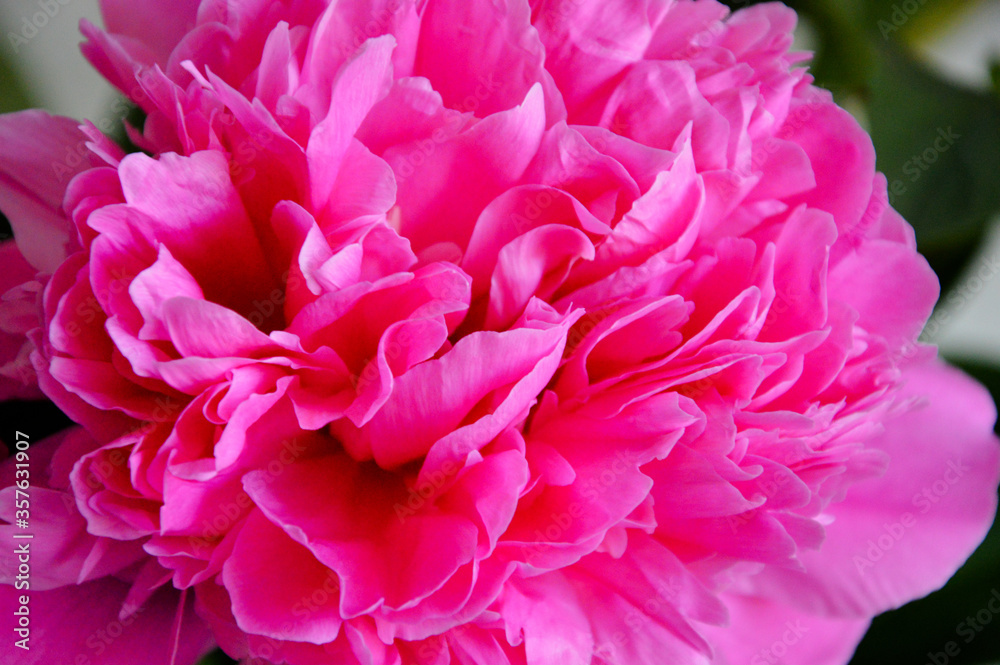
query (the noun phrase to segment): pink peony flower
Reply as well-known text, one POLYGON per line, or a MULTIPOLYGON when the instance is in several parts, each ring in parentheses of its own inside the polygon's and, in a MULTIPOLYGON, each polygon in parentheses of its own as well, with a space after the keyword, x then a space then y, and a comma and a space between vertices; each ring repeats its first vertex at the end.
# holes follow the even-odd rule
MULTIPOLYGON (((872 616, 940 587, 979 543, 995 515, 999 461, 994 406, 982 389, 916 341, 938 295, 937 279, 916 250, 912 230, 890 207, 869 138, 788 53, 795 14, 777 3, 734 13, 711 0, 448 1, 104 2, 106 33, 84 24, 89 61, 148 113, 132 140, 145 151, 126 155, 94 127, 32 111, 0 118, 0 202, 24 261, 6 244, 0 379, 5 397, 44 394, 81 426, 31 448, 35 540, 32 662, 193 662, 214 641, 235 658, 280 664, 528 665, 784 662, 846 663, 872 616)), ((13 531, 15 459, 5 461, 0 530, 13 531)), ((0 579, 15 586, 19 562, 8 549, 0 558, 0 579)))

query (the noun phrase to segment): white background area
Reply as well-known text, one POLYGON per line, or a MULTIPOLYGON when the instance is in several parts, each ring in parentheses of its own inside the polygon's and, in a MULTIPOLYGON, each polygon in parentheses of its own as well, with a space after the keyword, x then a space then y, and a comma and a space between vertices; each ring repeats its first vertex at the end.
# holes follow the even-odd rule
MULTIPOLYGON (((41 106, 54 113, 98 121, 107 116, 116 93, 89 65, 79 53, 79 21, 84 17, 100 25, 98 0, 48 0, 48 6, 57 5, 58 11, 34 37, 17 48, 16 59, 41 106)), ((989 242, 985 243, 958 286, 960 297, 949 298, 935 315, 932 340, 940 345, 943 352, 953 358, 986 359, 1000 365, 1000 223, 993 224, 989 242)), ((922 54, 934 68, 956 81, 972 87, 985 88, 988 84, 988 62, 990 57, 1000 57, 1000 0, 986 0, 957 21, 933 43, 922 48, 922 54)), ((0 0, 0 28, 4 34, 2 49, 15 50, 8 33, 19 29, 36 14, 42 11, 39 0, 0 0)), ((999 188, 1000 175, 995 173, 999 188)))

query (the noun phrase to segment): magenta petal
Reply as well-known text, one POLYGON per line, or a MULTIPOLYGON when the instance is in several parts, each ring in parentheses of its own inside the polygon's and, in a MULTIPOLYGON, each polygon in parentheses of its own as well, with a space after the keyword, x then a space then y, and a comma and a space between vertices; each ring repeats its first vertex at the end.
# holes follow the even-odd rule
MULTIPOLYGON (((74 663, 83 658, 106 665, 133 665, 140 662, 152 665, 167 665, 171 662, 175 621, 180 595, 172 589, 159 592, 125 619, 119 616, 131 585, 112 578, 104 578, 94 582, 47 591, 32 591, 30 595, 30 651, 11 646, 5 647, 5 661, 28 665, 41 665, 51 663, 74 663), (6 661, 7 657, 15 657, 14 661, 6 661)), ((191 608, 189 599, 180 627, 180 637, 175 665, 192 665, 214 646, 207 627, 191 608)), ((3 626, 8 637, 16 634, 17 618, 13 613, 21 593, 10 586, 4 585, 0 590, 4 606, 12 610, 4 613, 3 626)))
POLYGON ((531 22, 531 8, 526 0, 507 0, 498 3, 473 1, 435 0, 426 4, 421 21, 422 36, 416 56, 415 73, 428 78, 436 90, 440 92, 447 106, 482 117, 514 107, 521 102, 531 86, 537 82, 543 85, 546 94, 547 126, 565 118, 565 112, 558 90, 544 66, 544 49, 531 22), (450 32, 451 38, 443 45, 439 34, 450 32), (455 30, 455 26, 468 26, 465 30, 455 30))
POLYGON ((170 53, 186 33, 194 27, 199 0, 181 0, 167 7, 162 3, 147 0, 138 3, 127 0, 101 0, 101 11, 108 32, 142 40, 157 57, 157 62, 161 65, 165 65, 170 53))
POLYGON ((240 531, 232 553, 224 565, 222 577, 232 599, 234 616, 241 629, 258 635, 321 644, 334 641, 338 636, 342 622, 339 612, 339 580, 333 572, 318 563, 312 553, 292 540, 279 528, 267 521, 260 512, 254 512, 240 531), (319 590, 324 590, 325 603, 318 603, 312 596, 319 590))
POLYGON ((847 111, 821 99, 810 103, 801 103, 791 110, 798 119, 794 124, 790 123, 781 138, 796 142, 806 152, 815 175, 816 187, 787 201, 790 206, 800 202, 832 214, 840 230, 849 230, 858 224, 867 207, 872 188, 871 176, 874 171, 875 156, 870 138, 847 111))
POLYGON ((847 256, 830 271, 830 297, 850 302, 859 314, 857 325, 872 333, 884 337, 893 349, 902 347, 904 354, 909 354, 920 333, 923 323, 930 315, 939 293, 938 279, 926 261, 904 245, 893 242, 878 240, 869 243, 847 256), (881 285, 879 289, 862 288, 861 283, 869 284, 876 283, 881 285))
POLYGON ((140 339, 169 340, 169 333, 164 323, 164 308, 167 301, 172 298, 179 297, 198 300, 204 299, 204 295, 199 285, 186 269, 174 259, 165 245, 161 245, 156 263, 135 277, 129 286, 129 293, 143 317, 145 323, 139 332, 140 339))
POLYGON ((257 72, 256 95, 268 108, 275 109, 281 97, 290 93, 295 77, 296 69, 293 63, 291 42, 289 32, 289 25, 285 22, 281 22, 269 35, 261 56, 261 62, 257 72))
POLYGON ((392 467, 417 459, 427 453, 438 440, 451 435, 447 446, 441 445, 441 454, 451 458, 458 458, 486 444, 527 407, 539 389, 550 379, 564 347, 567 321, 557 325, 544 324, 538 328, 520 328, 501 333, 479 332, 466 337, 441 358, 418 365, 398 379, 394 392, 380 412, 360 431, 343 421, 334 424, 333 429, 341 436, 348 451, 359 459, 371 457, 383 467, 392 467), (469 425, 469 431, 455 433, 455 428, 468 418, 474 407, 493 394, 496 404, 469 425))
MULTIPOLYGON (((99 537, 87 532, 87 522, 81 515, 69 486, 70 467, 82 455, 94 450, 98 445, 82 428, 72 428, 36 443, 30 449, 31 486, 30 491, 30 509, 31 541, 17 538, 26 531, 16 528, 15 502, 24 498, 17 495, 14 484, 18 469, 15 457, 9 457, 0 467, 5 488, 0 493, 7 501, 0 510, 0 518, 8 523, 0 526, 0 533, 7 533, 12 543, 30 546, 31 590, 45 590, 66 585, 78 584, 119 572, 144 557, 140 543, 118 541, 99 537)), ((0 580, 4 584, 15 585, 19 562, 16 546, 0 554, 0 580)))
POLYGON ((509 585, 500 602, 507 625, 507 640, 513 643, 523 641, 526 665, 556 665, 562 662, 570 663, 587 658, 597 645, 600 635, 595 634, 593 619, 587 614, 596 608, 581 603, 570 584, 558 573, 536 577, 509 585))
POLYGON ((595 255, 594 245, 583 232, 568 226, 550 225, 531 230, 510 243, 500 251, 491 281, 490 302, 484 327, 488 329, 502 329, 518 318, 531 298, 547 299, 559 288, 576 262, 592 260, 595 255))
POLYGON ((390 37, 380 37, 365 44, 359 53, 345 65, 334 83, 329 114, 313 131, 307 147, 314 206, 321 209, 328 200, 343 160, 351 143, 353 135, 374 103, 387 92, 391 70, 390 57, 396 41, 390 37))
POLYGON ((0 279, 0 399, 38 399, 41 395, 30 359, 33 346, 26 334, 41 324, 38 304, 42 287, 40 282, 35 281, 36 270, 27 263, 13 241, 0 242, 0 259, 4 266, 3 275, 0 279))
POLYGON ((186 157, 168 154, 155 160, 138 153, 125 157, 119 170, 124 193, 130 209, 145 214, 149 220, 143 231, 153 242, 166 244, 172 256, 194 276, 209 299, 246 312, 253 311, 253 295, 269 293, 274 287, 269 267, 255 229, 230 178, 229 165, 220 152, 206 151, 186 157), (242 280, 218 280, 215 275, 242 274, 242 280), (239 252, 231 251, 238 246, 239 252))
POLYGON ((271 339, 256 328, 246 319, 226 308, 207 301, 181 297, 174 297, 162 304, 161 309, 163 320, 170 339, 183 355, 213 358, 222 358, 249 354, 272 345, 271 339))
POLYGON ((419 141, 387 151, 383 156, 401 177, 399 182, 398 203, 402 211, 401 232, 412 241, 415 248, 422 249, 445 239, 462 248, 468 241, 472 222, 489 202, 518 181, 534 157, 540 143, 545 125, 544 95, 540 86, 533 86, 519 106, 492 115, 448 140, 446 133, 439 141, 430 140, 434 150, 428 151, 425 143, 419 141))
POLYGON ((399 512, 407 500, 407 491, 398 480, 372 466, 361 467, 344 454, 289 466, 277 479, 260 472, 249 474, 244 481, 247 491, 271 521, 282 526, 289 536, 312 551, 317 559, 337 572, 342 582, 340 604, 342 616, 350 618, 385 605, 402 609, 409 607, 441 587, 460 566, 471 561, 476 542, 476 527, 463 518, 429 508, 409 517, 402 516, 399 512), (328 512, 320 514, 304 509, 319 501, 328 507, 328 512))
MULTIPOLYGON (((35 487, 32 491, 31 531, 35 537, 30 544, 32 571, 30 579, 31 589, 40 591, 84 582, 118 572, 145 557, 139 543, 125 543, 92 535, 87 532, 87 524, 77 509, 74 497, 67 492, 35 487)), ((0 555, 0 581, 5 585, 15 585, 18 566, 18 559, 15 547, 0 555)), ((25 543, 13 537, 26 532, 15 527, 14 515, 12 510, 0 512, 0 518, 9 523, 0 526, 0 533, 17 545, 25 543)), ((13 507, 15 500, 14 487, 9 487, 0 492, 0 497, 13 507)))
MULTIPOLYGON (((0 118, 0 209, 11 219, 16 243, 0 244, 0 397, 31 396, 33 384, 82 426, 31 448, 32 625, 37 642, 26 662, 169 662, 175 615, 181 617, 181 662, 208 644, 199 620, 185 615, 185 593, 227 653, 245 662, 297 665, 731 665, 844 663, 872 615, 940 587, 970 553, 995 515, 1000 455, 990 432, 996 414, 981 387, 939 363, 918 338, 939 294, 935 276, 917 250, 914 232, 890 205, 866 132, 814 82, 793 46, 796 15, 778 2, 731 11, 713 0, 101 0, 107 33, 84 21, 84 55, 146 113, 126 134, 141 151, 126 155, 95 127, 28 111, 0 118)), ((17 536, 17 463, 0 463, 0 532, 17 536)), ((0 554, 0 581, 16 582, 21 560, 12 549, 0 554)))

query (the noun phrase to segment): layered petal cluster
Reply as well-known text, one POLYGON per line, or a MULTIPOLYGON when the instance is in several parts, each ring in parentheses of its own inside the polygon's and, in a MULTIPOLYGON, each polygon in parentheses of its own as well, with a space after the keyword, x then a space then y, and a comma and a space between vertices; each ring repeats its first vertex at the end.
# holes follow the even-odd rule
MULTIPOLYGON (((844 663, 874 615, 941 586, 979 543, 995 514, 999 463, 993 404, 980 386, 940 362, 917 338, 939 294, 936 277, 916 250, 912 229, 890 208, 869 137, 789 53, 796 15, 781 4, 760 5, 731 14, 714 0, 207 0, 166 3, 103 0, 106 31, 84 24, 87 59, 146 113, 129 155, 93 127, 33 111, 0 118, 0 207, 13 226, 16 247, 6 243, 0 381, 3 397, 47 396, 81 426, 37 446, 47 488, 38 528, 48 566, 38 596, 67 609, 92 592, 130 628, 108 651, 126 662, 142 631, 157 631, 172 662, 192 661, 213 640, 232 656, 254 662, 470 665, 844 663)), ((58 658, 95 657, 85 636, 58 658)), ((14 584, 18 562, 3 554, 2 582, 14 584)), ((14 457, 2 470, 12 485, 14 457)))

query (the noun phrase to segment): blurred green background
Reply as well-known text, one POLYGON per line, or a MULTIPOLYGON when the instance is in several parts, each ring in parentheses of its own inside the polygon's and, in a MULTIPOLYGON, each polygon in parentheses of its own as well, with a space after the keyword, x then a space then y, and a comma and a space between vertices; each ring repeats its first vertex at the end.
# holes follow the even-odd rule
MULTIPOLYGON (((788 0, 801 17, 797 48, 816 51, 812 69, 818 84, 831 90, 840 104, 851 111, 871 133, 878 157, 878 167, 889 179, 892 205, 915 227, 920 250, 928 259, 942 282, 942 307, 927 328, 933 342, 932 325, 953 317, 985 286, 970 287, 985 238, 1000 214, 1000 53, 985 56, 983 82, 970 85, 931 66, 927 48, 945 32, 995 0, 788 0), (932 148, 939 131, 958 137, 945 151, 932 148)), ((995 590, 1000 597, 1000 522, 972 558, 942 590, 876 619, 852 661, 852 665, 1000 665, 1000 617, 994 617, 967 643, 967 619, 983 609, 995 590), (945 653, 947 643, 956 642, 959 652, 945 653)), ((25 60, 33 55, 0 48, 0 113, 36 106, 53 106, 27 81, 25 60)), ((971 352, 949 357, 989 387, 995 399, 1000 399, 1000 356, 971 352)), ((75 30, 76 12, 87 12, 96 2, 82 2, 67 9, 63 35, 75 30)), ((203 662, 217 664, 233 662, 219 652, 203 662)), ((734 10, 755 3, 751 0, 727 1, 734 10)), ((997 330, 985 331, 996 339, 997 330)), ((996 281, 986 287, 997 289, 996 281)))

